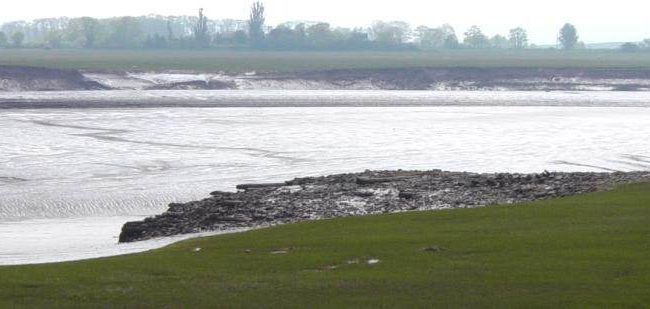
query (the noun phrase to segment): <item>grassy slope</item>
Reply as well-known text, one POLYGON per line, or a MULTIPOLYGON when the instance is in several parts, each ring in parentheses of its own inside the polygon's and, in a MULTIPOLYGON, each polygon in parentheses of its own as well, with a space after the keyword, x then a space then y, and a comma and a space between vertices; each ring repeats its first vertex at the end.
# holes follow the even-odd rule
POLYGON ((336 307, 342 305, 372 307, 402 307, 453 306, 507 307, 621 306, 644 307, 650 305, 650 184, 622 187, 616 191, 535 203, 524 206, 512 206, 341 219, 284 226, 240 234, 192 240, 149 253, 73 263, 0 268, 0 307, 22 306, 26 307, 79 306, 178 307, 215 306, 336 307), (369 258, 381 259, 378 265, 346 264, 350 259, 364 261, 369 258), (428 252, 421 249, 433 245, 444 249, 437 252, 428 252), (293 248, 286 254, 270 254, 274 249, 293 248), (203 248, 200 252, 192 252, 195 247, 203 248), (335 264, 337 269, 326 269, 335 264))
POLYGON ((565 67, 582 68, 650 68, 650 53, 623 53, 612 51, 578 51, 570 52, 546 50, 512 51, 475 51, 471 50, 426 52, 285 52, 215 51, 163 51, 47 50, 0 50, 0 65, 22 65, 95 70, 182 70, 243 72, 252 70, 263 71, 284 71, 365 68, 449 67, 542 67, 561 68, 565 67))

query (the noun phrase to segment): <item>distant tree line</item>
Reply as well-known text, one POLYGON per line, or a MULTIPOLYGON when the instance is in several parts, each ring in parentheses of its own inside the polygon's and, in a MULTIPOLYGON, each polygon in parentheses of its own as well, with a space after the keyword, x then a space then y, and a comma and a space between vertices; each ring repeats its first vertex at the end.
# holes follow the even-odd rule
POLYGON ((629 42, 625 43, 620 46, 620 50, 624 52, 650 52, 650 39, 646 39, 641 42, 629 42))
MULTIPOLYGON (((535 47, 529 44, 527 31, 520 27, 512 28, 507 35, 488 36, 477 26, 473 26, 464 32, 461 41, 453 27, 447 24, 437 27, 420 26, 413 28, 408 23, 400 21, 378 21, 366 28, 348 28, 334 27, 324 22, 288 22, 272 27, 266 25, 265 8, 261 2, 256 2, 251 6, 249 20, 212 20, 207 17, 203 9, 199 9, 197 16, 160 16, 122 17, 98 19, 88 17, 39 19, 31 22, 20 21, 7 23, 0 27, 0 48, 69 48, 158 49, 249 49, 272 50, 426 50, 449 49, 523 49, 535 47)), ((558 36, 558 47, 565 49, 581 48, 584 44, 579 42, 576 28, 569 23, 560 29, 558 36)), ((643 44, 630 43, 621 48, 629 51, 650 48, 650 40, 643 44)))

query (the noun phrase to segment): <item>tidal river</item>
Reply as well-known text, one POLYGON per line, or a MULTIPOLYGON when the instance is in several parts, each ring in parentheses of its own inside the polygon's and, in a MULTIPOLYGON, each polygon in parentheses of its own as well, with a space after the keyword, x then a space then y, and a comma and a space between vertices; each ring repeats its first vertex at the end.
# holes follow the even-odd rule
MULTIPOLYGON (((371 101, 359 105, 360 95, 348 91, 336 93, 337 106, 320 107, 316 98, 301 107, 232 107, 156 107, 155 103, 144 107, 90 108, 78 102, 65 108, 37 109, 0 109, 0 265, 49 262, 113 255, 146 250, 164 245, 178 239, 168 239, 125 245, 116 245, 121 224, 165 211, 167 204, 204 198, 213 190, 233 190, 236 184, 254 182, 277 182, 297 177, 361 171, 367 169, 437 169, 480 172, 605 171, 650 170, 650 94, 566 93, 566 102, 588 100, 590 104, 568 104, 577 106, 557 106, 562 97, 555 93, 534 95, 553 104, 472 104, 472 96, 461 92, 452 104, 418 104, 414 106, 372 106, 371 101), (346 95, 351 103, 365 107, 345 107, 346 95)), ((395 105, 415 99, 426 103, 427 92, 390 93, 395 105)), ((304 92, 285 92, 286 100, 301 101, 296 95, 309 96, 304 92)), ((264 93, 255 93, 257 103, 265 100, 264 93)), ((512 103, 524 94, 512 93, 512 103)), ((480 93, 471 93, 478 100, 485 100, 480 93)), ((273 92, 273 100, 278 100, 278 92, 273 92)))

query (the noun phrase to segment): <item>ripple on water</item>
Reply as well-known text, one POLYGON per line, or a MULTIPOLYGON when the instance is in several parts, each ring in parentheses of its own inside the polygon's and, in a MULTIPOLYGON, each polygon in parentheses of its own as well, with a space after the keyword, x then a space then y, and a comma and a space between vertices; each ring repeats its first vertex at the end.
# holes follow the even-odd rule
MULTIPOLYGON (((62 227, 52 227, 49 233, 61 233, 57 240, 91 246, 84 239, 95 237, 99 244, 115 238, 125 218, 153 215, 165 210, 167 203, 201 199, 214 190, 233 190, 238 183, 274 182, 300 177, 378 169, 438 169, 481 172, 597 171, 650 169, 650 113, 646 107, 518 107, 441 106, 437 107, 385 107, 367 108, 345 107, 319 108, 193 108, 20 110, 2 110, 0 120, 2 131, 0 165, 0 229, 12 227, 15 232, 0 234, 0 258, 18 254, 29 255, 29 250, 50 246, 46 239, 40 244, 10 251, 3 246, 7 240, 20 241, 20 226, 11 224, 46 218, 51 226, 61 219, 62 227), (88 236, 63 233, 70 217, 98 225, 96 235, 88 231, 88 236), (87 219, 107 216, 116 217, 119 221, 102 227, 101 219, 87 219)), ((70 247, 70 254, 87 247, 70 247)), ((26 224, 21 230, 25 232, 36 225, 26 224)))

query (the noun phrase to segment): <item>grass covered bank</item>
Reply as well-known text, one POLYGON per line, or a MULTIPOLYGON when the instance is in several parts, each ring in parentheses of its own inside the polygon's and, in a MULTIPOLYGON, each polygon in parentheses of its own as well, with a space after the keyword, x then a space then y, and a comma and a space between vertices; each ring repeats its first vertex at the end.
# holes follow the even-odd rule
POLYGON ((154 51, 118 50, 44 50, 32 49, 28 50, 6 49, 0 51, 0 65, 11 65, 90 70, 141 71, 189 70, 200 72, 211 72, 224 71, 237 73, 250 71, 267 72, 310 71, 337 69, 373 69, 402 68, 528 68, 637 69, 650 69, 650 53, 623 53, 616 51, 581 50, 577 51, 533 50, 518 51, 508 50, 454 50, 423 52, 274 52, 236 51, 188 51, 176 50, 154 51))
POLYGON ((512 206, 340 219, 291 225, 239 234, 192 240, 144 254, 70 263, 0 268, 0 307, 103 307, 107 305, 118 307, 333 307, 341 306, 388 307, 472 306, 489 307, 627 306, 642 307, 650 305, 650 183, 622 187, 614 191, 512 206), (380 260, 377 264, 368 265, 370 259, 380 260))

